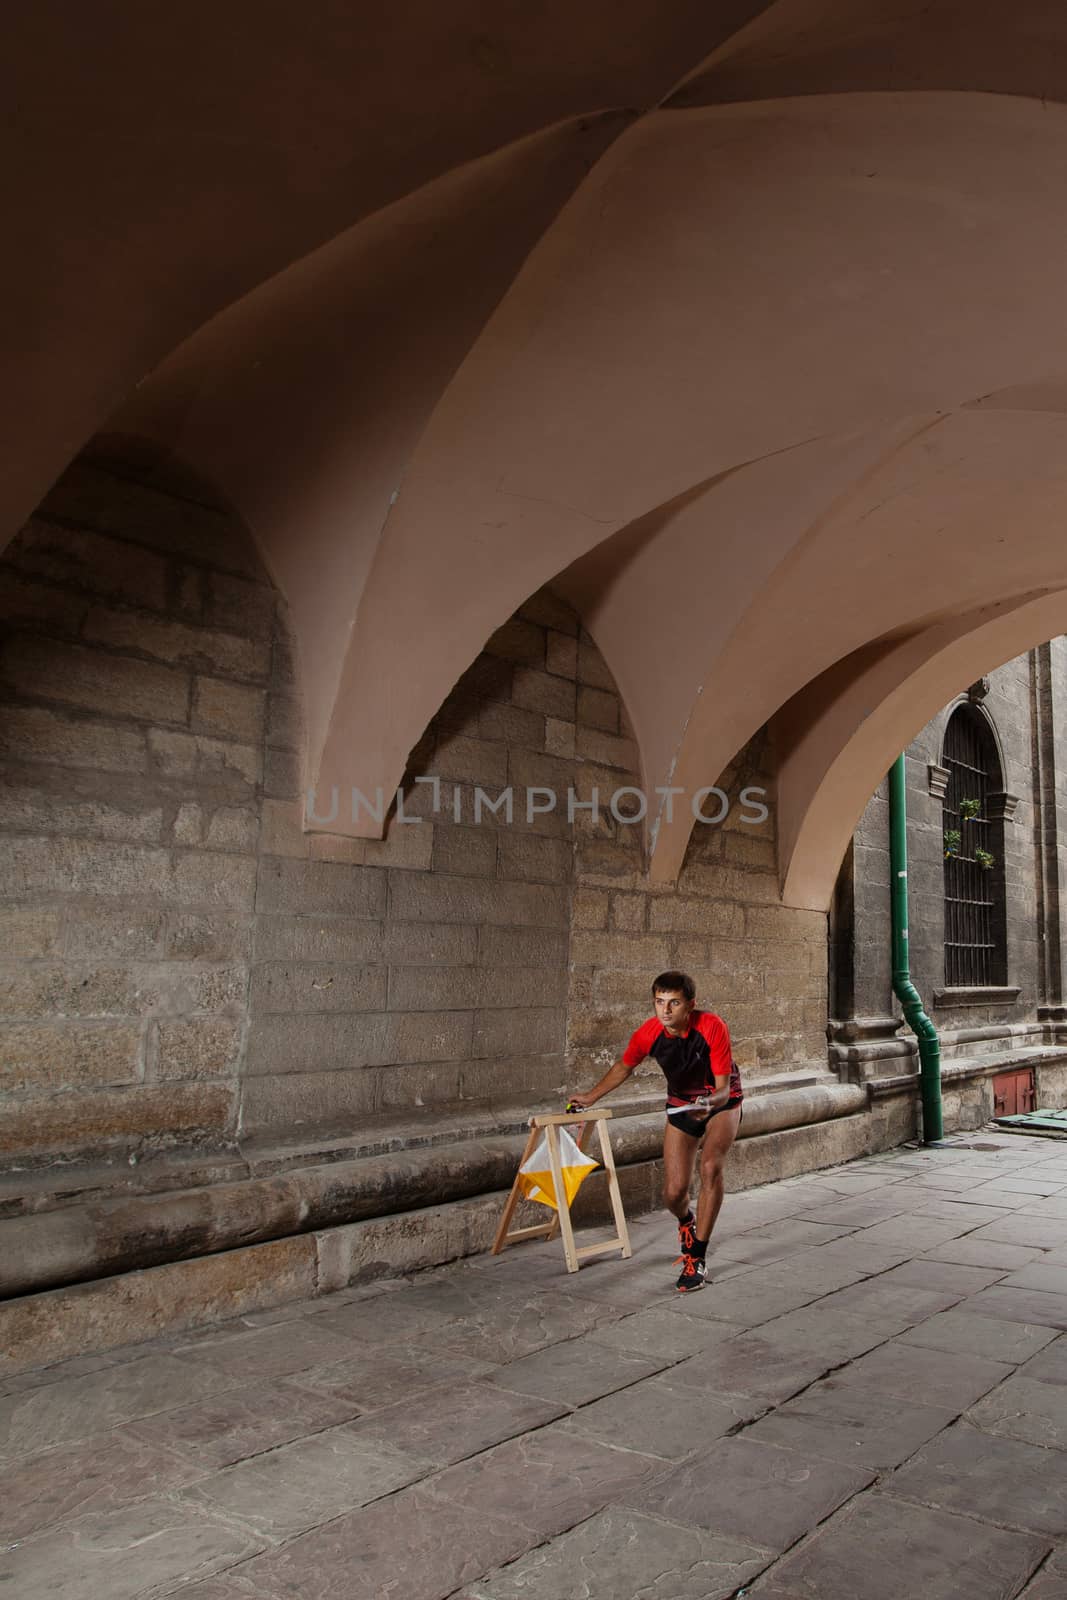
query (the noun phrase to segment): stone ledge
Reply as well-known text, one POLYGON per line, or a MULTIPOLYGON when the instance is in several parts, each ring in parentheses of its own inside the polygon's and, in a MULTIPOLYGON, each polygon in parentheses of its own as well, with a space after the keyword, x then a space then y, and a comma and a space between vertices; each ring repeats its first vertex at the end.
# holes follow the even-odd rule
MULTIPOLYGON (((1047 1046, 980 1057, 941 1060, 941 1083, 960 1083, 993 1075, 1000 1072, 1052 1064, 1067 1065, 1067 1046, 1047 1046)), ((905 1093, 917 1093, 921 1074, 917 1071, 910 1073, 868 1080, 867 1085, 873 1101, 905 1093)))
MULTIPOLYGON (((471 1197, 511 1186, 527 1130, 524 1118, 520 1131, 301 1167, 238 1181, 163 1193, 111 1198, 7 1219, 0 1224, 0 1296, 26 1294, 202 1256, 471 1197)), ((867 1109, 867 1091, 858 1085, 807 1082, 801 1087, 755 1095, 746 1104, 741 1139, 841 1118, 867 1109)), ((621 1168, 658 1157, 662 1139, 662 1108, 648 1115, 640 1105, 635 1113, 612 1121, 612 1144, 621 1168)))
MULTIPOLYGON (((13 1298, 0 1305, 0 1376, 183 1332, 200 1325, 256 1313, 489 1250, 507 1195, 503 1189, 444 1204, 366 1219, 298 1235, 13 1298)), ((848 1161, 889 1145, 874 1120, 868 1114, 840 1111, 828 1123, 808 1124, 764 1134, 752 1129, 730 1160, 730 1191, 735 1192, 848 1161)), ((660 1162, 649 1160, 622 1168, 628 1216, 634 1217, 658 1205, 660 1162)), ((607 1198, 594 1196, 575 1213, 579 1227, 608 1221, 607 1198)), ((561 1249, 560 1274, 566 1272, 561 1249)))
POLYGON ((932 1005, 942 1008, 954 1008, 970 1006, 1011 1006, 1018 1001, 1021 991, 1020 987, 988 985, 983 987, 955 987, 935 988, 932 995, 932 1005))
MULTIPOLYGON (((26 1170, 10 1169, 0 1177, 0 1218, 99 1202, 123 1195, 130 1197, 164 1193, 281 1174, 295 1168, 322 1165, 477 1139, 524 1134, 532 1111, 549 1109, 543 1100, 534 1105, 528 1095, 519 1100, 488 1105, 483 1102, 448 1103, 361 1119, 359 1128, 282 1141, 245 1136, 234 1149, 204 1152, 181 1149, 161 1152, 130 1164, 123 1153, 88 1163, 56 1161, 50 1165, 26 1170)), ((839 1080, 826 1069, 810 1068, 769 1076, 745 1085, 747 1101, 839 1080)), ((616 1119, 661 1110, 663 1090, 659 1085, 614 1095, 611 1103, 616 1119)))

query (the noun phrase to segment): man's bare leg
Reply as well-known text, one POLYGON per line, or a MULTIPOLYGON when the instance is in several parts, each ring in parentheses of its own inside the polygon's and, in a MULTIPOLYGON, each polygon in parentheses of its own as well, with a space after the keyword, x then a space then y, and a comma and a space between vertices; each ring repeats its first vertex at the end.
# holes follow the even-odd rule
POLYGON ((664 1135, 663 1159, 664 1163, 663 1204, 680 1220, 684 1219, 690 1211, 690 1187, 699 1141, 677 1128, 668 1120, 664 1135))
POLYGON ((706 1244, 710 1237, 722 1204, 724 1192, 723 1172, 725 1159, 737 1135, 741 1118, 741 1106, 728 1110, 723 1110, 710 1119, 702 1143, 700 1158, 701 1185, 696 1214, 696 1241, 706 1244))

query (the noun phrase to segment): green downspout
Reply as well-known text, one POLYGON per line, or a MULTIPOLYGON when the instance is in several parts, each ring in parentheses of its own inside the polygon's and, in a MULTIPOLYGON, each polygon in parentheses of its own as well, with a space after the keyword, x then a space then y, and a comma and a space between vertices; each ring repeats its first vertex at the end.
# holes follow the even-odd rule
POLYGON ((917 1036, 920 1060, 922 1111, 922 1138, 924 1144, 938 1143, 943 1135, 939 1038, 935 1026, 925 1012, 920 995, 911 981, 908 936, 907 815, 906 807, 905 759, 901 754, 889 771, 890 837, 893 989, 902 1006, 906 1022, 917 1036))

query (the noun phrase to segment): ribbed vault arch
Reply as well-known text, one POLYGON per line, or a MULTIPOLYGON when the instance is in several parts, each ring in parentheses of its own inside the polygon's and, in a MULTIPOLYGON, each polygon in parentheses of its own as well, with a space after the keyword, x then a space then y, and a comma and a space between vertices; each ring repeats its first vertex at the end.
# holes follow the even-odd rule
MULTIPOLYGON (((537 20, 407 5, 372 32, 308 24, 294 48, 289 15, 259 6, 240 43, 212 40, 215 14, 186 8, 162 77, 136 70, 156 42, 150 17, 117 0, 86 40, 37 5, 15 29, 22 112, 35 157, 16 172, 14 226, 41 248, 8 259, 13 409, 5 535, 87 435, 104 425, 157 440, 217 482, 252 529, 291 607, 306 682, 309 784, 393 788, 421 731, 489 634, 531 592, 554 579, 579 607, 616 675, 637 730, 645 786, 712 784, 750 734, 847 660, 1067 585, 1067 562, 1049 508, 1062 506, 1066 217, 1046 200, 1067 177, 1067 24, 1048 0, 974 13, 959 0, 922 12, 884 0, 742 0, 711 17, 703 6, 542 7, 537 20), (90 62, 95 138, 80 146, 90 62)), ((651 819, 651 875, 669 882, 686 851, 685 807, 651 819)))

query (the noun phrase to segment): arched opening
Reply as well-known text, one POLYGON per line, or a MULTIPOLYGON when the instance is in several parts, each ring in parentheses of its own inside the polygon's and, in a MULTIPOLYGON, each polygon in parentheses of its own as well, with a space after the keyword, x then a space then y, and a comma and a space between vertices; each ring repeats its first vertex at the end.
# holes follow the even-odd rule
POLYGON ((942 764, 948 774, 942 808, 944 852, 944 982, 953 989, 1007 984, 1007 939, 1003 813, 997 814, 996 798, 1004 793, 1003 775, 993 732, 984 714, 969 700, 954 709, 945 731, 942 764))

